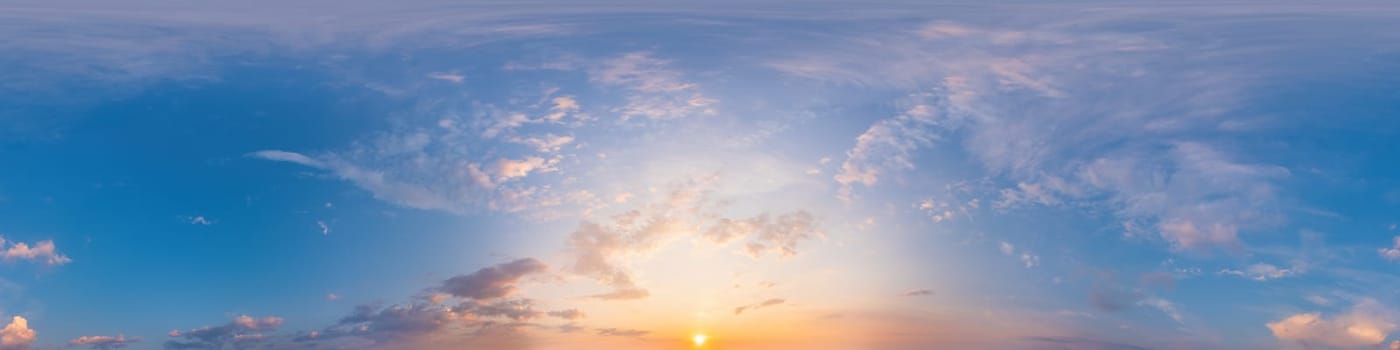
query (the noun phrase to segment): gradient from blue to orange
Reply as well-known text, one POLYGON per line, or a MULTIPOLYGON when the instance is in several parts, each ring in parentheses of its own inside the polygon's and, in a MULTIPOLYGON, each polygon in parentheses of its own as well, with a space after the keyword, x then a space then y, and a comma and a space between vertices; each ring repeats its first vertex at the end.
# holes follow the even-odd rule
POLYGON ((146 1, 16 1, 0 7, 0 325, 0 350, 81 347, 104 349, 304 348, 391 349, 1347 349, 1400 348, 1400 214, 1400 6, 1384 2, 1065 2, 1061 3, 797 2, 333 2, 217 4, 146 1))

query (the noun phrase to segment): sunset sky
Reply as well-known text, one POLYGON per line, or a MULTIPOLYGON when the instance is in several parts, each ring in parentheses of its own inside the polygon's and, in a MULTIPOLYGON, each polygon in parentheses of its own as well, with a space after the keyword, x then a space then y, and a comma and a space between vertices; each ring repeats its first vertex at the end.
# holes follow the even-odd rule
POLYGON ((577 349, 1008 350, 1031 349, 1400 349, 1400 4, 1393 1, 1006 1, 397 1, 0 0, 0 350, 120 349, 577 349))

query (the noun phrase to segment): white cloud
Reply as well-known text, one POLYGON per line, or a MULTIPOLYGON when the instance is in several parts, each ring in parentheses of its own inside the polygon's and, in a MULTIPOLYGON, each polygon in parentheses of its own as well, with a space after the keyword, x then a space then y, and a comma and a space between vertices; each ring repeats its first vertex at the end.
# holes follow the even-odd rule
POLYGON ((547 134, 543 136, 516 137, 511 139, 511 142, 525 145, 533 147, 539 152, 545 153, 558 152, 564 146, 574 141, 574 137, 569 135, 561 135, 547 134))
POLYGON ((643 117, 654 120, 672 119, 696 115, 715 114, 713 107, 718 101, 700 92, 696 84, 685 80, 680 72, 670 69, 670 61, 656 58, 646 52, 631 52, 606 61, 599 67, 588 72, 593 80, 609 85, 620 86, 632 91, 626 98, 626 104, 616 109, 623 121, 636 117, 643 117))
POLYGON ((443 72, 434 72, 427 75, 428 78, 445 81, 453 83, 461 83, 465 80, 465 76, 460 74, 443 72))
POLYGON ((0 331, 0 350, 28 350, 35 341, 37 337, 36 332, 28 327, 27 319, 20 316, 13 316, 11 322, 0 331))
POLYGON ((875 122, 856 138, 834 180, 841 186, 839 196, 849 199, 854 186, 873 186, 890 172, 915 170, 922 150, 934 146, 960 147, 991 179, 1016 184, 993 202, 994 207, 1006 208, 1025 203, 1048 205, 1075 202, 1102 208, 1139 227, 1152 229, 1176 250, 1237 249, 1243 246, 1239 233, 1276 224, 1280 199, 1274 187, 1291 173, 1284 167, 1250 161, 1221 144, 1180 137, 1195 132, 1218 132, 1227 112, 1240 106, 1248 79, 1231 80, 1242 72, 1204 68, 1177 75, 1143 73, 1164 64, 1159 54, 1191 48, 1168 46, 1151 37, 1131 33, 1069 34, 1046 30, 1006 30, 935 21, 912 31, 839 38, 796 52, 771 67, 796 76, 832 82, 918 90, 902 102, 913 107, 896 116, 875 122), (1155 110, 1173 110, 1165 116, 1155 110))
POLYGON ((1150 307, 1160 311, 1178 323, 1182 322, 1182 316, 1176 304, 1161 298, 1153 297, 1147 297, 1140 301, 1139 300, 1139 305, 1150 307))
POLYGON ((1400 236, 1396 236, 1393 240, 1391 247, 1387 248, 1382 248, 1378 249, 1378 253, 1387 260, 1391 261, 1395 261, 1400 260, 1400 236))
POLYGON ((1395 313, 1373 300, 1367 299, 1359 302, 1349 311, 1329 318, 1318 312, 1296 314, 1265 324, 1275 337, 1284 342, 1297 343, 1307 346, 1321 346, 1351 349, 1368 348, 1383 344, 1389 335, 1397 329, 1395 313))
POLYGON ((197 225, 205 225, 205 226, 213 224, 213 220, 208 219, 203 216, 195 216, 191 217, 186 217, 190 224, 197 225))
POLYGON ((905 170, 914 169, 914 151, 939 139, 936 132, 929 129, 938 124, 941 116, 929 106, 920 104, 893 118, 878 121, 857 137, 855 146, 846 152, 847 159, 842 163, 838 172, 833 178, 841 186, 839 196, 848 200, 852 197, 852 186, 859 184, 867 187, 874 186, 885 169, 905 170))
POLYGON ((1040 263, 1040 256, 1028 253, 1022 253, 1020 256, 1021 261, 1022 261, 1026 268, 1030 268, 1038 266, 1040 263))
POLYGON ((1002 254, 1009 256, 1014 255, 1015 251, 1014 245, 1005 241, 1001 241, 999 244, 999 249, 1002 254))
POLYGON ((82 336, 70 340, 68 344, 74 346, 89 346, 94 349, 98 349, 105 350, 122 348, 141 341, 141 337, 131 337, 129 338, 124 335, 118 335, 116 336, 82 336))
POLYGON ((57 266, 69 263, 71 259, 57 251, 55 245, 52 240, 44 240, 36 242, 33 246, 24 242, 9 242, 0 236, 0 253, 0 258, 8 262, 18 260, 25 260, 52 266, 57 266))
POLYGON ((1223 269, 1219 273, 1223 275, 1232 275, 1257 281, 1265 281, 1293 276, 1302 273, 1300 267, 1286 268, 1281 268, 1272 264, 1260 263, 1249 265, 1245 270, 1223 269))

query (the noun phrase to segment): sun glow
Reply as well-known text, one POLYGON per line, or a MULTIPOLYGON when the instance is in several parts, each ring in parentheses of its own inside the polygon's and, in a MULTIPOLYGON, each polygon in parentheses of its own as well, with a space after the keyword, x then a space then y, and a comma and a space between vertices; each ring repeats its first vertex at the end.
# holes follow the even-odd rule
POLYGON ((707 336, 703 334, 697 334, 693 336, 692 340, 694 345, 698 347, 704 345, 707 340, 707 336))

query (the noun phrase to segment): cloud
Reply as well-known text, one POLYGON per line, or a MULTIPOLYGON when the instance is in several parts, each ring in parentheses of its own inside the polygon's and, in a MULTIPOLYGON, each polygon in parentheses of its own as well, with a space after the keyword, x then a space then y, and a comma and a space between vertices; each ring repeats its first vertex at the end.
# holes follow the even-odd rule
POLYGON ((918 296, 928 296, 933 294, 933 291, 926 289, 921 289, 917 290, 913 290, 900 294, 903 296, 909 297, 918 296))
POLYGON ((545 313, 534 310, 534 302, 528 299, 516 299, 512 300, 504 300, 485 303, 474 301, 465 302, 454 308, 454 311, 463 312, 482 317, 502 317, 517 321, 521 321, 528 320, 539 317, 545 313))
POLYGON ((249 154, 250 156, 267 160, 293 163, 316 168, 323 168, 326 164, 307 156, 299 153, 276 150, 263 150, 254 152, 249 154))
POLYGON ((558 152, 563 146, 575 141, 574 137, 569 135, 556 135, 548 133, 543 136, 516 137, 511 139, 511 142, 525 145, 533 147, 539 152, 545 153, 554 152, 558 152))
POLYGON ((650 333, 650 331, 630 329, 608 328, 597 329, 597 334, 601 336, 633 337, 639 337, 644 336, 650 333))
POLYGON ((453 73, 437 72, 427 74, 428 78, 445 81, 453 83, 461 83, 465 80, 465 76, 459 74, 453 73))
POLYGON ((1277 339, 1285 342, 1301 344, 1305 346, 1322 346, 1336 348, 1356 349, 1375 347, 1384 343, 1388 336, 1398 328, 1394 312, 1371 299, 1365 299, 1360 301, 1351 309, 1345 313, 1328 317, 1316 312, 1296 314, 1265 324, 1277 339))
POLYGON ((739 220, 724 218, 720 219, 702 234, 704 238, 721 245, 737 240, 748 240, 744 245, 744 251, 752 257, 758 257, 766 252, 785 257, 796 256, 798 244, 803 241, 818 238, 825 235, 816 228, 815 216, 805 211, 797 211, 778 215, 775 219, 766 213, 746 219, 739 220))
POLYGON ((585 317, 584 313, 576 309, 567 309, 561 310, 550 311, 546 313, 549 316, 555 317, 571 321, 585 317))
POLYGON ((1389 261, 1395 261, 1400 260, 1400 236, 1396 236, 1393 240, 1391 247, 1387 248, 1382 248, 1378 249, 1378 253, 1384 258, 1389 261))
MULTIPOLYGON (((556 173, 562 156, 557 154, 547 157, 532 155, 511 156, 465 151, 467 145, 477 145, 482 141, 476 137, 452 128, 434 127, 381 133, 369 140, 354 143, 349 149, 312 156, 289 151, 266 150, 249 153, 248 157, 297 164, 321 170, 373 194, 375 198, 406 207, 462 214, 475 209, 487 209, 508 212, 515 212, 564 205, 569 198, 553 186, 528 184, 524 181, 542 173, 556 173)), ((556 136, 552 141, 547 133, 540 142, 563 142, 556 136)))
POLYGON ((1155 297, 1147 297, 1137 303, 1140 305, 1150 307, 1156 309, 1179 323, 1182 322, 1182 316, 1177 305, 1167 300, 1155 297))
POLYGON ((170 331, 168 335, 173 339, 164 343, 163 347, 167 349, 221 349, 231 346, 237 348, 247 348, 264 342, 267 338, 263 331, 274 331, 283 324, 284 320, 279 317, 272 316, 257 318, 245 315, 241 315, 220 326, 206 326, 185 331, 175 330, 170 331))
POLYGON ((938 133, 930 128, 940 124, 942 116, 937 111, 926 105, 916 105, 896 117, 879 121, 872 125, 856 138, 856 145, 846 152, 846 159, 841 165, 837 174, 832 177, 841 186, 838 194, 840 198, 847 200, 852 198, 853 186, 858 184, 868 187, 876 185, 882 173, 888 170, 910 170, 915 168, 914 159, 916 150, 930 144, 939 139, 938 133))
POLYGON ((712 106, 718 101, 699 92, 696 84, 684 80, 681 73, 668 68, 670 61, 659 59, 646 52, 631 52, 606 61, 601 65, 589 72, 591 78, 606 85, 621 86, 634 92, 626 97, 626 105, 615 109, 623 122, 635 117, 643 117, 654 120, 674 119, 699 114, 715 114, 712 106))
POLYGON ((1279 223, 1277 185, 1292 174, 1286 168, 1241 156, 1230 143, 1184 136, 1219 133, 1254 81, 1234 78, 1247 73, 1235 66, 1201 67, 1182 74, 1150 74, 1144 72, 1172 67, 1163 54, 1189 54, 1203 48, 1168 45, 1165 38, 1129 32, 1062 33, 1053 26, 1028 29, 987 27, 947 22, 934 22, 903 32, 878 32, 836 38, 790 52, 790 58, 777 60, 770 66, 792 76, 910 93, 896 102, 900 112, 874 122, 858 136, 834 178, 839 187, 838 197, 850 200, 856 187, 873 187, 889 174, 914 170, 928 149, 960 153, 979 166, 980 172, 996 183, 1012 184, 998 192, 992 206, 1004 209, 1030 204, 1102 210, 1114 213, 1120 221, 1151 230, 1175 250, 1240 250, 1240 233, 1279 223))
POLYGON ((328 235, 328 234, 331 230, 329 226, 323 221, 317 219, 316 223, 319 228, 320 232, 324 235, 328 235))
POLYGON ((1288 268, 1281 268, 1272 264, 1258 263, 1249 266, 1243 270, 1224 269, 1218 272, 1223 275, 1232 275, 1257 281, 1265 281, 1293 276, 1301 273, 1300 267, 1288 268))
POLYGON ((1020 255, 1020 259, 1026 268, 1030 268, 1038 266, 1040 263, 1040 256, 1028 253, 1023 253, 1020 255))
POLYGON ((758 303, 747 305, 741 306, 734 309, 734 314, 739 315, 746 311, 756 310, 759 309, 783 304, 787 301, 784 299, 780 299, 776 298, 774 299, 769 299, 758 303))
POLYGON ((74 346, 88 346, 91 348, 104 350, 117 349, 125 347, 133 343, 141 342, 141 337, 127 337, 123 335, 115 336, 83 336, 70 340, 68 344, 74 346))
POLYGON ((606 226, 596 223, 583 221, 570 236, 567 243, 568 249, 572 252, 574 264, 569 268, 574 273, 595 279, 601 283, 615 288, 620 291, 593 297, 612 299, 622 297, 636 297, 645 296, 645 291, 638 292, 631 274, 624 265, 623 258, 648 253, 667 241, 689 231, 689 225, 680 220, 660 213, 643 219, 640 212, 633 211, 615 218, 611 225, 606 226))
POLYGON ((597 294, 587 296, 587 298, 606 300, 630 300, 643 299, 650 296, 650 294, 647 290, 639 288, 619 288, 615 290, 607 293, 597 294))
POLYGON ((0 236, 0 253, 0 258, 7 262, 11 262, 17 260, 25 260, 50 266, 60 266, 71 262, 71 259, 57 251, 55 245, 52 240, 44 240, 36 242, 32 247, 28 244, 23 242, 9 242, 0 236))
POLYGON ((28 327, 27 319, 20 316, 13 316, 11 322, 2 329, 0 329, 0 350, 28 350, 35 341, 37 337, 36 332, 28 327))
POLYGON ((472 274, 457 276, 445 280, 437 290, 450 294, 457 297, 484 300, 494 299, 508 296, 516 292, 518 283, 526 276, 545 272, 549 267, 539 260, 531 258, 524 258, 480 269, 472 274))
POLYGON ((184 217, 190 224, 197 225, 203 225, 207 226, 213 224, 213 220, 209 220, 203 216, 195 216, 191 217, 184 217))
POLYGON ((1074 349, 1097 350, 1148 350, 1151 348, 1127 344, 1091 339, 1081 337, 1063 336, 1028 336, 1020 339, 1029 342, 1043 344, 1051 346, 1055 349, 1074 349))

